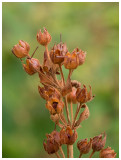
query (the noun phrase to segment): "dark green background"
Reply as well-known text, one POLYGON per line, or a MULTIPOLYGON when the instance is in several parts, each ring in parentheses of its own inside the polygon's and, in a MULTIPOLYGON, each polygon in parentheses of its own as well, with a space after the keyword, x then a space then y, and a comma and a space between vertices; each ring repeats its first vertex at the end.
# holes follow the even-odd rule
MULTIPOLYGON (((13 45, 17 44, 20 39, 27 41, 31 47, 30 54, 32 54, 37 45, 36 34, 39 29, 45 26, 52 36, 52 41, 49 46, 51 49, 55 42, 59 42, 59 34, 62 33, 62 40, 67 43, 68 48, 70 52, 76 47, 80 48, 87 51, 87 56, 84 64, 74 71, 71 79, 75 79, 88 86, 90 84, 92 87, 93 93, 97 96, 88 105, 90 112, 90 118, 82 123, 82 128, 78 129, 78 140, 88 137, 89 138, 97 135, 104 131, 107 133, 107 140, 106 147, 111 146, 117 153, 117 157, 119 156, 118 151, 119 153, 119 3, 61 3, 8 3, 4 2, 2 9, 3 17, 2 30, 3 34, 2 39, 2 49, 3 53, 2 58, 3 76, 2 80, 3 86, 3 90, 2 127, 2 149, 4 158, 19 157, 33 157, 48 157, 47 153, 44 150, 42 144, 46 133, 50 133, 54 128, 54 124, 49 118, 49 114, 45 106, 45 101, 40 96, 37 88, 39 83, 39 79, 37 75, 31 76, 27 75, 22 68, 20 60, 15 57, 11 52, 13 45)), ((40 61, 42 63, 44 47, 40 46, 35 55, 40 61)), ((76 147, 76 142, 74 148, 74 156, 79 157, 79 152, 76 147)), ((68 71, 64 70, 64 74, 68 75, 68 71)), ((93 156, 98 158, 98 152, 93 156)), ((66 148, 64 145, 64 149, 66 152, 66 148)))

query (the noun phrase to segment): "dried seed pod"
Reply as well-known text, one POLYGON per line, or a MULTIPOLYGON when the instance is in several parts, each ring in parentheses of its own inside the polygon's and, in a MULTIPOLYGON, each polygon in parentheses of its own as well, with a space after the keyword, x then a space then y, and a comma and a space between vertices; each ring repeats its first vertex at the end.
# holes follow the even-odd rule
POLYGON ((46 108, 50 111, 50 114, 57 114, 61 113, 64 107, 64 103, 56 97, 53 97, 49 99, 46 104, 46 108))
POLYGON ((64 65, 66 69, 76 69, 78 67, 79 63, 79 59, 76 53, 72 53, 72 54, 68 52, 65 56, 64 61, 64 65))
POLYGON ((86 87, 87 86, 83 85, 84 88, 80 89, 82 88, 78 88, 76 94, 76 98, 78 102, 83 103, 87 103, 85 102, 90 101, 95 97, 93 96, 92 95, 92 90, 90 85, 89 88, 90 86, 90 91, 88 92, 86 87))
POLYGON ((68 125, 67 128, 63 127, 60 132, 61 145, 62 144, 66 144, 70 145, 74 144, 77 138, 77 134, 76 130, 74 130, 74 134, 72 130, 68 125))
POLYGON ((41 30, 38 32, 36 38, 37 36, 37 40, 40 44, 44 46, 48 45, 48 42, 49 44, 51 40, 51 36, 48 32, 46 28, 44 28, 44 32, 42 34, 41 30))
POLYGON ((64 61, 64 57, 65 55, 68 51, 66 44, 65 44, 61 42, 62 43, 60 43, 56 45, 54 45, 54 46, 50 52, 50 57, 53 63, 56 64, 60 64, 64 61))
POLYGON ((77 48, 75 49, 74 49, 73 53, 76 53, 78 55, 79 61, 79 65, 82 65, 85 61, 86 56, 86 52, 85 52, 78 48, 77 48))
POLYGON ((21 40, 20 39, 19 44, 15 45, 12 50, 12 53, 18 58, 23 58, 27 56, 29 56, 29 52, 30 48, 29 44, 26 42, 21 40))
POLYGON ((89 143, 87 138, 85 139, 83 139, 77 142, 77 146, 79 150, 81 155, 84 154, 90 153, 88 152, 91 150, 92 146, 92 141, 91 137, 89 143))
POLYGON ((89 110, 86 104, 82 105, 82 108, 86 108, 85 109, 80 115, 78 120, 76 121, 75 126, 75 127, 79 126, 81 122, 87 119, 88 119, 89 115, 90 115, 89 110))
POLYGON ((67 95, 67 99, 68 103, 72 103, 71 102, 74 104, 78 103, 77 102, 76 97, 76 90, 78 90, 74 87, 72 87, 72 91, 67 95))
POLYGON ((71 80, 71 83, 72 87, 78 88, 81 87, 81 83, 76 80, 71 80))
POLYGON ((27 73, 30 75, 32 75, 37 72, 33 70, 32 70, 29 65, 29 59, 26 59, 26 64, 22 64, 24 69, 26 72, 27 73))
POLYGON ((40 94, 40 96, 46 100, 50 100, 48 99, 52 97, 58 97, 56 98, 60 99, 60 93, 54 88, 53 88, 46 86, 42 87, 38 86, 38 90, 40 94))
POLYGON ((48 154, 52 154, 58 151, 59 150, 60 142, 60 136, 59 132, 55 131, 54 130, 51 134, 47 134, 46 136, 47 138, 46 143, 44 140, 43 145, 46 152, 47 150, 48 154))
POLYGON ((95 136, 92 140, 92 148, 94 152, 97 151, 99 151, 103 149, 105 145, 106 141, 106 136, 105 132, 99 135, 100 136, 95 136), (104 134, 104 138, 102 138, 103 136, 104 134))
POLYGON ((113 151, 115 150, 110 149, 112 148, 108 146, 107 148, 101 150, 100 153, 100 158, 115 158, 116 156, 116 152, 113 151))

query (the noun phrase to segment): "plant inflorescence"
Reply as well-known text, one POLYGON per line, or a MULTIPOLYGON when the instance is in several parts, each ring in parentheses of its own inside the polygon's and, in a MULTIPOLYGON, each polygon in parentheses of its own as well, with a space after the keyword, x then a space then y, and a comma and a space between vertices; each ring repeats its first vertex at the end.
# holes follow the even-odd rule
MULTIPOLYGON (((81 127, 81 122, 89 118, 89 109, 85 102, 92 101, 94 97, 92 94, 92 90, 90 85, 88 91, 86 86, 75 80, 71 80, 71 76, 74 70, 85 62, 86 52, 85 52, 78 48, 75 48, 72 53, 69 52, 67 47, 65 43, 62 42, 60 37, 60 44, 55 44, 49 52, 48 45, 51 40, 51 36, 44 27, 44 32, 39 31, 36 36, 38 43, 45 47, 43 64, 41 65, 38 59, 34 58, 33 57, 38 47, 37 47, 32 56, 29 55, 30 47, 28 43, 24 41, 20 40, 18 44, 13 47, 12 52, 15 56, 21 60, 25 72, 31 75, 38 73, 39 78, 40 82, 43 86, 38 86, 38 90, 42 98, 46 100, 46 107, 50 114, 50 118, 55 124, 55 128, 50 134, 46 134, 46 140, 44 140, 43 145, 45 150, 49 154, 55 154, 58 158, 62 157, 64 158, 67 156, 73 158, 73 145, 76 141, 77 137, 77 129, 81 127), (69 70, 68 78, 65 80, 64 74, 62 70, 62 65, 64 65, 65 69, 69 70), (67 153, 66 156, 62 148, 63 145, 67 145, 67 153), (77 105, 76 111, 74 116, 73 109, 73 104, 77 105), (60 131, 56 131, 56 126, 59 126, 60 131), (22 58, 26 58, 26 63, 24 63, 22 58), (60 75, 61 79, 59 80, 56 75, 60 75), (66 112, 66 118, 64 112, 64 108, 66 112), (83 107, 83 110, 80 114, 80 111, 83 107), (69 114, 69 109, 70 111, 71 114, 69 114), (59 153, 60 150, 60 155, 59 153)), ((95 152, 100 151, 99 158, 116 158, 116 153, 110 147, 104 148, 106 141, 106 136, 105 131, 99 135, 89 139, 83 139, 77 142, 77 147, 80 153, 79 157, 81 158, 83 154, 87 154, 92 150, 90 157, 91 158, 95 152)))

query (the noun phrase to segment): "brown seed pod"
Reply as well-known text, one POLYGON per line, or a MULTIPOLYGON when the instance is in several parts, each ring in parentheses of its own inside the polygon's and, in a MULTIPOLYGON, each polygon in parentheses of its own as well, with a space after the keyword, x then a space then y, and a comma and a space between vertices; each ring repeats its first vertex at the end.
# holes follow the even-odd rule
POLYGON ((62 144, 66 144, 70 145, 74 144, 77 138, 77 133, 75 129, 74 132, 72 130, 68 125, 67 128, 63 127, 60 132, 61 145, 62 144))
POLYGON ((44 32, 42 34, 41 30, 38 32, 36 38, 37 36, 37 40, 40 44, 44 46, 48 45, 48 42, 49 44, 51 40, 51 36, 48 32, 46 28, 44 28, 44 32))
POLYGON ((93 96, 92 95, 92 90, 90 85, 89 88, 90 86, 90 91, 88 92, 86 87, 84 84, 82 89, 80 88, 77 89, 76 96, 77 101, 81 103, 87 103, 85 102, 90 101, 95 97, 93 96))
POLYGON ((29 56, 29 52, 30 48, 29 44, 26 42, 21 40, 20 39, 19 44, 15 45, 12 50, 12 53, 18 58, 23 58, 27 56, 29 56))
POLYGON ((64 61, 64 65, 66 69, 76 69, 78 67, 79 63, 79 59, 76 53, 72 53, 72 54, 68 52, 67 53, 65 56, 64 61))
POLYGON ((53 63, 56 64, 60 64, 64 61, 64 57, 65 55, 68 51, 66 44, 65 44, 61 42, 59 44, 55 45, 54 46, 50 52, 50 57, 53 63))
POLYGON ((59 150, 60 142, 60 136, 59 132, 55 131, 54 130, 51 134, 47 134, 46 136, 47 138, 46 143, 44 140, 43 145, 46 152, 47 150, 48 154, 52 154, 58 151, 59 150))
POLYGON ((79 61, 79 65, 82 65, 85 61, 86 56, 86 52, 85 52, 78 48, 77 48, 75 49, 74 49, 73 53, 76 53, 78 55, 79 61))
POLYGON ((72 87, 78 88, 81 87, 81 83, 76 80, 71 80, 71 83, 72 87))
POLYGON ((112 148, 108 146, 107 148, 101 150, 100 153, 100 158, 115 158, 116 156, 116 152, 113 151, 115 150, 110 149, 112 148))
POLYGON ((97 151, 99 151, 103 149, 105 145, 106 141, 106 136, 105 132, 99 135, 100 136, 95 136, 92 140, 92 148, 94 152, 97 151), (104 134, 104 138, 102 138, 103 136, 104 134))
POLYGON ((56 97, 53 97, 49 99, 46 104, 46 108, 50 111, 50 114, 57 114, 61 113, 64 107, 64 103, 56 97))
POLYGON ((87 138, 85 139, 83 139, 77 142, 77 146, 79 150, 81 155, 84 154, 90 153, 89 152, 91 149, 92 145, 92 141, 91 137, 89 143, 87 138))

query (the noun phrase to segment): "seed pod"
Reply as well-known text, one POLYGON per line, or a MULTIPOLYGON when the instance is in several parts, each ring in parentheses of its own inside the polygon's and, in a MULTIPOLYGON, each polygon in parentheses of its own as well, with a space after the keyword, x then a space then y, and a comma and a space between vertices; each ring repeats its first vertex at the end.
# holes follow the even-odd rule
POLYGON ((72 87, 78 88, 81 87, 81 83, 76 80, 71 80, 71 83, 72 87))
POLYGON ((52 115, 57 114, 61 113, 64 107, 64 103, 62 101, 55 97, 53 97, 49 99, 46 104, 46 108, 50 111, 50 114, 54 114, 52 115))
POLYGON ((56 115, 50 115, 50 119, 57 124, 59 123, 60 118, 59 114, 54 114, 56 115))
POLYGON ((88 92, 86 87, 87 86, 83 85, 84 88, 80 89, 82 88, 78 88, 76 94, 76 98, 78 102, 83 103, 87 103, 85 102, 90 101, 95 97, 91 95, 93 94, 92 93, 91 86, 88 87, 90 87, 90 91, 88 92))
POLYGON ((78 48, 77 48, 75 49, 74 49, 73 53, 76 53, 78 55, 79 61, 79 65, 82 65, 85 61, 86 56, 86 52, 85 52, 78 48))
POLYGON ((63 97, 65 96, 72 91, 72 89, 71 80, 69 78, 65 86, 63 86, 61 93, 63 97))
POLYGON ((110 149, 112 148, 108 146, 107 148, 101 150, 100 153, 100 158, 115 158, 116 156, 116 152, 113 151, 115 150, 110 149))
POLYGON ((62 43, 60 43, 56 45, 54 45, 54 46, 50 52, 50 57, 53 63, 56 64, 60 64, 64 61, 64 57, 68 50, 66 44, 65 44, 61 42, 62 43))
POLYGON ((47 150, 48 154, 52 154, 58 151, 59 150, 60 142, 60 136, 59 132, 55 131, 54 130, 51 134, 47 134, 46 136, 47 138, 46 143, 44 140, 43 145, 46 152, 47 150))
POLYGON ((42 34, 41 30, 38 32, 36 38, 37 36, 37 40, 40 44, 44 46, 48 45, 48 42, 49 44, 51 40, 51 36, 48 32, 46 28, 44 28, 44 32, 42 34))
POLYGON ((85 109, 80 115, 79 119, 76 121, 75 126, 75 127, 79 126, 81 122, 87 119, 88 119, 89 115, 90 115, 89 110, 86 104, 82 105, 82 108, 86 108, 85 109))
POLYGON ((92 148, 94 152, 97 151, 99 151, 103 149, 105 145, 106 141, 106 136, 105 132, 99 135, 100 136, 95 136, 92 140, 92 148), (102 138, 104 134, 104 138, 102 140, 102 138))
POLYGON ((91 149, 92 145, 92 141, 91 137, 89 143, 87 138, 85 139, 83 139, 77 142, 77 146, 79 150, 81 155, 84 154, 90 153, 89 152, 91 149))
POLYGON ((24 69, 26 72, 27 73, 30 75, 34 75, 32 74, 37 73, 35 71, 30 68, 29 63, 29 59, 26 59, 26 64, 22 64, 24 69))
POLYGON ((27 56, 29 56, 29 52, 30 48, 29 44, 26 42, 21 40, 20 39, 19 44, 15 45, 12 50, 12 53, 18 58, 23 58, 27 56))
POLYGON ((79 64, 79 59, 76 53, 72 53, 72 54, 68 52, 65 56, 64 61, 64 65, 66 69, 76 69, 79 64))
POLYGON ((60 132, 61 145, 62 144, 66 144, 70 145, 74 144, 77 138, 77 134, 76 130, 74 130, 74 134, 72 130, 68 125, 67 128, 65 128, 63 127, 60 132))

